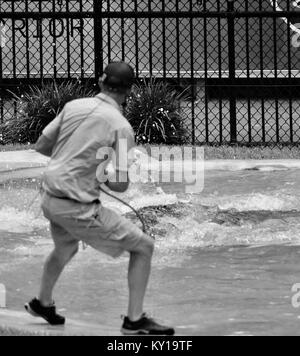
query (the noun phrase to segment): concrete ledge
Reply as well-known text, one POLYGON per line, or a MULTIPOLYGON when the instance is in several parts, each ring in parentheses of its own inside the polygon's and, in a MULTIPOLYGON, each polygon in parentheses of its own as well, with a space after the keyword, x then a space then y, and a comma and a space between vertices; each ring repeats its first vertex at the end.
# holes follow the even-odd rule
POLYGON ((0 309, 0 330, 8 333, 24 335, 51 336, 119 336, 121 335, 120 331, 110 326, 94 324, 68 319, 65 326, 53 327, 48 324, 40 318, 35 318, 24 312, 8 310, 9 309, 0 309))
POLYGON ((0 162, 13 163, 13 162, 26 164, 27 163, 33 164, 33 163, 41 165, 41 164, 46 165, 49 160, 50 159, 40 154, 33 150, 25 150, 23 151, 16 151, 0 152, 0 162))
MULTIPOLYGON (((262 170, 267 171, 293 169, 300 169, 300 160, 292 159, 281 159, 279 160, 211 160, 202 162, 200 161, 196 163, 197 170, 203 170, 207 171, 214 170, 230 171, 255 170, 262 170)), ((45 167, 50 159, 32 150, 25 151, 1 152, 0 155, 0 173, 9 171, 20 170, 28 168, 32 168, 45 167)), ((142 170, 150 170, 155 171, 162 169, 163 171, 168 169, 168 163, 167 165, 154 159, 142 153, 137 153, 142 170)), ((181 170, 183 166, 185 170, 193 170, 195 163, 191 159, 184 162, 179 161, 175 161, 173 166, 175 171, 181 170)))
POLYGON ((250 169, 257 170, 270 170, 268 171, 277 170, 296 169, 300 169, 300 160, 293 160, 289 159, 285 160, 281 159, 282 160, 225 160, 205 161, 204 164, 205 170, 224 170, 231 171, 252 170, 250 169))

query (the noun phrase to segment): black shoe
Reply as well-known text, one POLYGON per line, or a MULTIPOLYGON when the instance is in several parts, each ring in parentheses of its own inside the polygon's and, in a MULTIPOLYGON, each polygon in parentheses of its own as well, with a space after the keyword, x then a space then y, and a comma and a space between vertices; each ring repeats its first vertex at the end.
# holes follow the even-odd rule
POLYGON ((176 334, 174 328, 165 326, 159 324, 151 318, 150 318, 144 313, 141 318, 137 321, 133 322, 127 317, 124 318, 124 321, 122 326, 121 331, 124 335, 172 335, 176 334))
POLYGON ((55 305, 50 306, 48 307, 44 307, 40 302, 38 299, 34 298, 33 300, 26 304, 25 303, 25 308, 28 313, 35 317, 40 317, 44 319, 51 325, 64 325, 65 323, 65 319, 64 317, 57 314, 55 305))

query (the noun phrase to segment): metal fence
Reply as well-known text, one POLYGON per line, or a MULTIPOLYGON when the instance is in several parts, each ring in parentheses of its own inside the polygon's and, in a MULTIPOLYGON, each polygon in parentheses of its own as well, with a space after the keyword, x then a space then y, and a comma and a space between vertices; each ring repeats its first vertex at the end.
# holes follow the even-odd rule
POLYGON ((0 5, 1 32, 0 37, 0 118, 2 122, 10 118, 18 108, 7 97, 7 90, 21 90, 29 84, 38 84, 48 78, 63 80, 73 78, 97 80, 108 61, 123 59, 133 65, 139 78, 155 77, 168 81, 177 88, 188 88, 190 99, 181 103, 184 120, 191 134, 190 139, 192 144, 215 143, 253 143, 298 144, 300 137, 300 49, 300 24, 300 2, 284 0, 135 0, 1 0, 0 5))

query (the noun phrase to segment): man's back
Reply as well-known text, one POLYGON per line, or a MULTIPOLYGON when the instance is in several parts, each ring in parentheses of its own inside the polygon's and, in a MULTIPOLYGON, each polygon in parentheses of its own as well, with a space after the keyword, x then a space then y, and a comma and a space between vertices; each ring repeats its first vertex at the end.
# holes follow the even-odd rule
MULTIPOLYGON (((117 103, 107 95, 100 94, 94 98, 88 98, 75 100, 67 104, 64 109, 56 119, 45 129, 43 134, 51 140, 56 140, 48 169, 44 176, 44 188, 48 193, 58 197, 64 197, 83 202, 90 202, 99 198, 99 183, 96 177, 96 172, 98 167, 103 161, 97 157, 97 153, 101 148, 108 147, 115 147, 117 140, 122 138, 127 140, 129 150, 134 146, 134 136, 131 126, 123 116, 120 111, 117 103)), ((105 163, 101 167, 105 169, 105 163)), ((107 165, 110 160, 106 160, 107 165)))

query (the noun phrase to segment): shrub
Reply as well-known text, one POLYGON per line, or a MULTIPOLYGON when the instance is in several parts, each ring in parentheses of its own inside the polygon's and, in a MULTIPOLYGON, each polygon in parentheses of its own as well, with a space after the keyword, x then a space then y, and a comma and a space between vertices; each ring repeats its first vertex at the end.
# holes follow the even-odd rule
POLYGON ((147 83, 145 79, 141 84, 134 85, 132 93, 128 101, 125 113, 127 118, 135 131, 137 142, 143 144, 147 143, 164 144, 184 144, 187 140, 187 134, 184 126, 184 122, 180 108, 180 100, 184 99, 184 94, 179 94, 166 83, 152 79, 147 83))
POLYGON ((19 97, 14 94, 18 109, 16 115, 11 119, 0 126, 0 133, 2 144, 29 143, 35 143, 41 134, 43 130, 57 115, 63 108, 66 103, 72 100, 84 97, 90 97, 95 95, 95 91, 87 86, 83 86, 79 81, 70 81, 57 84, 54 80, 54 82, 44 84, 40 87, 34 86, 30 87, 28 92, 19 97))

